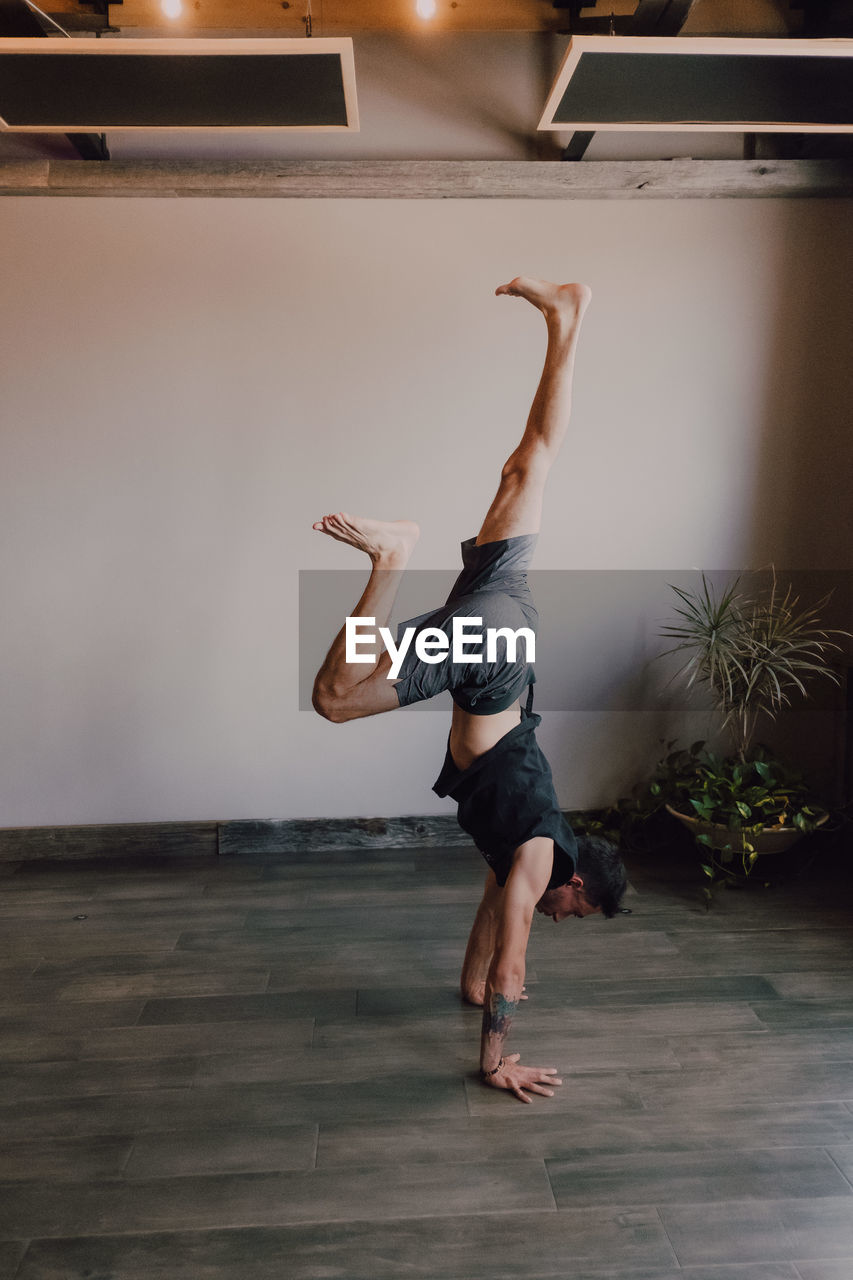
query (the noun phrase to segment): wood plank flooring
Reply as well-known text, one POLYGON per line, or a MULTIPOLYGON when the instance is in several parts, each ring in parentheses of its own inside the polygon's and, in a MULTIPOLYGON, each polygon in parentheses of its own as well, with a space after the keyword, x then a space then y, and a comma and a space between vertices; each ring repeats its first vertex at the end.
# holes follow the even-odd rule
POLYGON ((721 894, 710 913, 703 909, 696 872, 670 854, 630 858, 632 914, 609 921, 535 921, 528 958, 529 1000, 518 1016, 512 1045, 528 1060, 558 1064, 565 1082, 554 1098, 526 1106, 481 1085, 476 1075, 479 1015, 456 998, 459 968, 484 869, 473 849, 452 848, 295 854, 6 864, 0 877, 0 1280, 546 1280, 853 1280, 853 883, 839 862, 773 888, 721 894))

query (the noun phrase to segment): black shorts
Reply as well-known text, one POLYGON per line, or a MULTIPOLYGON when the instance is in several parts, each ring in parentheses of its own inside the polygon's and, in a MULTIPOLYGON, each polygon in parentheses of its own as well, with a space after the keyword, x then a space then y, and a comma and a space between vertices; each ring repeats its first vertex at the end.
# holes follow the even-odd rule
MULTIPOLYGON (((474 537, 461 544, 463 568, 443 606, 398 625, 397 644, 408 627, 415 627, 416 634, 427 628, 437 628, 451 639, 452 617, 481 618, 483 631, 489 628, 529 629, 535 637, 538 618, 527 581, 527 573, 537 541, 537 535, 531 534, 477 545, 474 537)), ((450 653, 440 662, 429 664, 416 657, 414 636, 400 670, 400 678, 395 687, 400 707, 426 700, 449 688, 453 701, 474 714, 494 714, 510 707, 536 678, 528 658, 526 637, 519 636, 514 661, 510 661, 505 637, 498 637, 495 661, 488 662, 484 652, 482 662, 452 662, 450 653)))

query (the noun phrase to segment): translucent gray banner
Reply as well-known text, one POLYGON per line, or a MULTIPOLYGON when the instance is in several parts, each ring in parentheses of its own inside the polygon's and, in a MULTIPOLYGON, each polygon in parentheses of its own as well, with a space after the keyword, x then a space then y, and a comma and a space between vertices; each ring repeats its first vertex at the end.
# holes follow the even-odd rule
MULTIPOLYGON (((663 629, 677 621, 676 608, 680 604, 673 587, 693 592, 701 587, 702 573, 692 570, 531 570, 527 576, 539 615, 535 668, 536 676, 535 705, 537 711, 592 712, 649 710, 688 701, 684 681, 674 678, 684 658, 680 655, 662 656, 674 643, 660 636, 663 629)), ((314 676, 347 615, 354 616, 368 576, 362 570, 306 570, 299 574, 299 708, 310 711, 314 676)), ((831 596, 820 612, 822 626, 850 630, 853 626, 853 570, 776 570, 776 580, 783 591, 790 584, 802 607, 815 607, 826 595, 831 596)), ((460 570, 411 570, 404 574, 389 627, 395 638, 398 623, 435 609, 445 600, 460 570)), ((745 593, 769 587, 770 571, 722 570, 704 573, 717 592, 739 577, 745 593)), ((821 707, 833 699, 833 687, 826 681, 814 684, 812 706, 821 707)), ((447 693, 416 705, 417 709, 446 711, 451 704, 447 693)), ((703 707, 702 698, 692 694, 688 703, 694 710, 703 707)), ((358 678, 368 677, 373 667, 359 665, 358 678)), ((842 642, 846 662, 850 656, 849 642, 842 642)))

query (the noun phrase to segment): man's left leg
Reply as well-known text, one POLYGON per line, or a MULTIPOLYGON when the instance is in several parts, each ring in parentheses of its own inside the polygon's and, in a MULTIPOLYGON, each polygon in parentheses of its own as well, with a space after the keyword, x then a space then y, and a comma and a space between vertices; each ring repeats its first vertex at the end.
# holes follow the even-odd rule
MULTIPOLYGON (((410 521, 383 522, 339 513, 325 517, 313 525, 315 529, 368 554, 372 566, 368 583, 351 616, 375 618, 376 627, 387 626, 404 570, 419 535, 419 527, 410 521)), ((365 668, 346 662, 346 630, 345 625, 335 639, 315 679, 312 702, 316 711, 333 722, 340 722, 395 709, 399 704, 393 681, 387 678, 390 656, 385 652, 366 678, 361 674, 365 668)))

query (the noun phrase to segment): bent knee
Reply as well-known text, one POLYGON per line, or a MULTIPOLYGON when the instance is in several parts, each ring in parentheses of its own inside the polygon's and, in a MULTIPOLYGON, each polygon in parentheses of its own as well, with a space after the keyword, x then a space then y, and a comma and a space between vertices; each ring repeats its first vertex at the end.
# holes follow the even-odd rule
POLYGON ((350 718, 345 700, 324 687, 315 684, 312 694, 312 705, 315 711, 324 718, 333 723, 342 723, 350 718))
POLYGON ((543 444, 534 444, 520 447, 504 463, 500 477, 504 483, 522 486, 532 479, 540 478, 544 480, 553 459, 551 454, 543 444))

